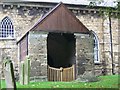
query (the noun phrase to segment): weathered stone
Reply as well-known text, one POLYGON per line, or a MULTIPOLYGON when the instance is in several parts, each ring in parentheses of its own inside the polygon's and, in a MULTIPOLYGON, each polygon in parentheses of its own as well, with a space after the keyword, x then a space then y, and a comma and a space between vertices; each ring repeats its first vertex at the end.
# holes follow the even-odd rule
POLYGON ((98 81, 98 78, 93 74, 94 73, 90 71, 88 72, 88 71, 86 72, 82 75, 78 76, 77 80, 75 81, 84 82, 94 82, 98 81))
POLYGON ((31 67, 30 65, 31 68, 30 73, 30 77, 41 76, 47 76, 47 34, 43 32, 30 32, 29 39, 29 55, 31 62, 31 67))
POLYGON ((30 78, 29 80, 30 76, 30 61, 29 57, 26 57, 26 59, 24 63, 24 84, 29 84, 30 78))
POLYGON ((20 75, 19 73, 20 77, 19 75, 20 79, 19 77, 20 84, 22 84, 23 86, 24 82, 24 63, 23 62, 19 64, 20 68, 19 71, 20 75))
POLYGON ((20 84, 23 84, 21 85, 25 84, 29 84, 30 78, 30 60, 28 56, 26 56, 25 61, 20 63, 20 70, 19 68, 20 74, 19 73, 20 77, 20 84))
POLYGON ((88 81, 92 81, 93 79, 92 78, 94 77, 95 78, 94 63, 93 59, 94 61, 93 54, 93 47, 92 42, 93 44, 93 40, 92 36, 87 36, 89 37, 85 36, 87 37, 84 36, 84 38, 80 36, 77 36, 76 41, 76 55, 77 63, 76 61, 77 67, 77 78, 80 78, 82 81, 82 78, 85 82, 87 80, 88 81), (87 75, 92 76, 91 78, 86 78, 89 76, 87 75), (89 40, 89 45, 88 43, 89 40))
POLYGON ((6 87, 7 89, 11 88, 12 90, 16 90, 16 84, 14 74, 13 64, 12 64, 11 60, 5 60, 4 63, 4 73, 5 77, 6 87))
MULTIPOLYGON (((1 60, 3 61, 3 60, 6 56, 10 56, 12 58, 10 59, 14 61, 14 64, 18 64, 18 52, 17 48, 16 41, 20 39, 20 37, 24 35, 38 20, 40 18, 43 16, 44 9, 43 8, 39 8, 39 11, 37 8, 31 9, 33 4, 35 8, 37 6, 33 3, 31 6, 31 8, 24 6, 27 8, 24 10, 23 11, 24 5, 28 5, 28 7, 30 3, 27 3, 22 6, 18 8, 19 4, 14 6, 13 8, 8 9, 4 8, 2 4, 0 6, 0 20, 1 22, 3 18, 7 16, 10 18, 13 23, 15 32, 15 39, 4 39, 6 40, 0 39, 0 48, 3 50, 0 50, 2 54, 0 56, 1 60)), ((110 54, 107 53, 110 52, 110 46, 109 21, 108 17, 104 15, 102 16, 98 16, 96 12, 96 14, 85 13, 85 14, 80 13, 75 15, 89 30, 93 30, 97 35, 100 43, 99 53, 100 51, 100 63, 104 62, 105 60, 109 68, 111 68, 111 63, 107 62, 110 61, 111 61, 110 54)), ((29 36, 35 38, 29 38, 30 41, 29 44, 32 43, 32 44, 29 48, 29 53, 31 53, 31 55, 38 53, 44 53, 43 56, 33 56, 32 60, 37 60, 42 62, 47 60, 47 47, 46 49, 44 48, 46 45, 46 38, 41 38, 43 36, 47 34, 44 34, 44 33, 40 35, 36 33, 38 35, 29 36), (39 42, 37 45, 36 40, 36 38, 39 37, 42 39, 38 39, 37 41, 39 42), (37 47, 35 46, 39 46, 38 49, 32 49, 33 47, 37 47), (38 50, 39 49, 41 50, 38 50)), ((118 34, 120 25, 117 18, 115 18, 111 17, 112 32, 113 38, 113 56, 115 63, 118 63, 118 59, 114 53, 117 52, 119 52, 118 48, 119 44, 119 40, 118 38, 120 34, 118 34)), ((84 45, 88 45, 86 44, 83 45, 84 41, 85 40, 81 41, 80 45, 79 43, 76 45, 81 46, 82 44, 82 47, 87 49, 88 50, 83 52, 85 52, 89 51, 89 47, 83 47, 84 45)), ((115 67, 114 69, 117 74, 118 67, 115 67)), ((80 37, 80 38, 84 38, 84 35, 80 37)), ((101 64, 100 65, 101 67, 105 67, 101 64)), ((81 57, 79 54, 78 58, 81 57)), ((41 6, 41 3, 38 4, 41 6)), ((81 53, 83 50, 79 52, 81 53)), ((98 67, 100 66, 96 65, 94 66, 98 66, 98 67)), ((80 40, 76 41, 79 42, 79 41, 80 40)), ((90 41, 88 40, 87 40, 88 42, 90 41)), ((86 57, 89 58, 91 57, 86 57)), ((109 71, 111 72, 110 69, 109 71)), ((0 64, 2 64, 1 62, 0 64)), ((71 6, 72 8, 72 5, 71 6)), ((79 50, 79 47, 78 48, 79 50)), ((102 73, 102 70, 101 71, 102 73)))

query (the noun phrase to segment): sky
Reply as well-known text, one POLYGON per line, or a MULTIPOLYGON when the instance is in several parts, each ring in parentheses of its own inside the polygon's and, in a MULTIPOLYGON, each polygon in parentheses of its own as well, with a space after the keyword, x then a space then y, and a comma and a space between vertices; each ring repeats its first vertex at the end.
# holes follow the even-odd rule
MULTIPOLYGON (((89 2, 93 0, 88 1, 90 0, 2 0, 5 2, 5 1, 9 2, 9 1, 13 2, 17 1, 21 2, 22 1, 26 1, 39 2, 58 2, 59 3, 61 1, 64 3, 73 4, 78 4, 89 5, 89 2)), ((104 0, 104 3, 103 3, 98 6, 109 6, 113 7, 116 6, 116 3, 113 2, 116 0, 104 0)))

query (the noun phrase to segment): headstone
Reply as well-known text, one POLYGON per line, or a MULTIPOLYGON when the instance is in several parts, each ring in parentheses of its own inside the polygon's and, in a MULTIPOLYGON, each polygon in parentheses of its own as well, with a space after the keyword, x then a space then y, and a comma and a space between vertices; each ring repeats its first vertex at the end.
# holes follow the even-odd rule
POLYGON ((20 83, 21 85, 28 84, 30 79, 29 80, 30 76, 29 74, 30 72, 30 62, 29 57, 26 57, 24 62, 23 60, 20 64, 20 71, 19 69, 20 73, 19 76, 20 74, 20 83))
POLYGON ((12 60, 6 60, 4 63, 4 73, 6 85, 6 88, 9 89, 16 90, 16 85, 14 75, 13 65, 11 61, 12 60))
POLYGON ((24 83, 24 63, 22 61, 20 64, 20 71, 19 69, 20 73, 19 76, 20 74, 20 78, 19 81, 20 79, 20 84, 23 85, 24 83))
POLYGON ((26 57, 26 59, 24 63, 24 84, 29 84, 29 82, 30 74, 29 76, 30 70, 30 62, 29 57, 26 57))

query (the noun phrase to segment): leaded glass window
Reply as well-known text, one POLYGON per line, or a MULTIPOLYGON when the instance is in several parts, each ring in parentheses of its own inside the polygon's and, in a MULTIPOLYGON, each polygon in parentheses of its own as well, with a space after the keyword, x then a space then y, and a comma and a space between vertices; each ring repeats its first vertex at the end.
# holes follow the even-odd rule
POLYGON ((99 63, 100 62, 99 53, 99 41, 98 37, 95 32, 92 31, 94 38, 94 61, 95 63, 99 63))
POLYGON ((9 39, 14 38, 14 28, 12 22, 9 17, 6 17, 1 21, 0 26, 0 38, 3 39, 9 39))

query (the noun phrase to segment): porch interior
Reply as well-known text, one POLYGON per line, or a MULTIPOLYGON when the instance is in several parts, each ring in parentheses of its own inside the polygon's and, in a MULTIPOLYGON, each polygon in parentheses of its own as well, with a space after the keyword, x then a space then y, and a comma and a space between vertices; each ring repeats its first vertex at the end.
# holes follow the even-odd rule
POLYGON ((50 33, 48 34, 47 43, 47 56, 48 72, 48 80, 51 81, 69 81, 73 80, 75 76, 74 73, 75 75, 75 69, 74 71, 76 61, 75 52, 76 52, 75 49, 76 45, 75 44, 76 40, 74 34, 70 33, 50 33), (74 68, 71 68, 72 67, 74 68))

